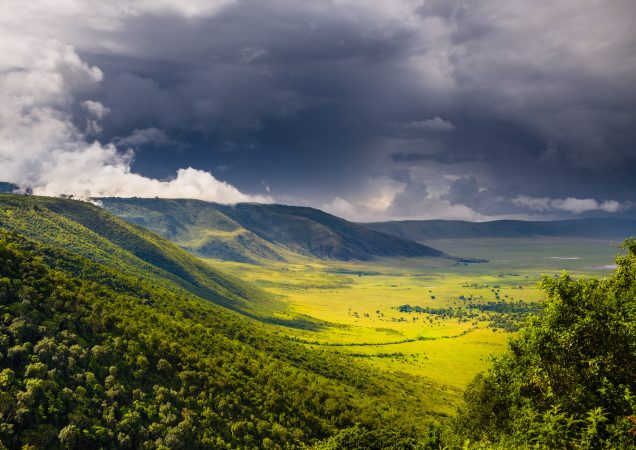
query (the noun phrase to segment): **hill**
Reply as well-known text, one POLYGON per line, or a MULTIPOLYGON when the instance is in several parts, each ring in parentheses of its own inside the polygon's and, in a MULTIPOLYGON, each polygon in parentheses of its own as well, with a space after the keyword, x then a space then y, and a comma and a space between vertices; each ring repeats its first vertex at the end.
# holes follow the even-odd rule
POLYGON ((437 388, 411 377, 408 382, 367 368, 343 357, 290 341, 275 327, 232 311, 254 305, 263 293, 206 266, 175 245, 150 232, 130 224, 93 205, 78 201, 0 194, 0 414, 0 448, 193 448, 298 448, 314 444, 358 423, 371 430, 387 427, 404 435, 425 432, 430 414, 414 393, 437 388))
POLYGON ((181 289, 221 305, 238 310, 256 310, 255 303, 268 301, 267 295, 239 281, 219 272, 169 241, 143 228, 126 222, 88 202, 54 198, 5 194, 0 196, 0 228, 12 230, 36 242, 72 252, 102 265, 130 276, 139 278, 152 276, 160 286, 177 286, 181 289))
POLYGON ((611 239, 622 240, 627 236, 636 236, 636 220, 632 219, 610 218, 586 218, 582 219, 550 221, 533 221, 503 220, 484 222, 472 222, 448 220, 417 220, 367 223, 361 224, 369 229, 420 242, 438 239, 504 238, 539 237, 572 237, 596 239, 611 239))
POLYGON ((105 198, 98 200, 105 209, 129 222, 145 227, 176 243, 185 249, 200 256, 224 260, 243 262, 255 262, 261 260, 284 260, 285 249, 269 242, 245 228, 239 223, 216 208, 213 204, 196 200, 138 199, 105 198))
POLYGON ((20 187, 12 183, 6 182, 1 182, 0 180, 0 193, 11 193, 18 190, 20 187))
POLYGON ((245 203, 233 205, 224 205, 195 200, 145 199, 138 198, 104 198, 99 200, 105 209, 128 221, 145 227, 156 232, 200 256, 236 261, 283 260, 295 254, 324 259, 345 260, 371 260, 378 257, 434 257, 445 256, 442 252, 407 239, 378 232, 312 208, 278 205, 245 203))

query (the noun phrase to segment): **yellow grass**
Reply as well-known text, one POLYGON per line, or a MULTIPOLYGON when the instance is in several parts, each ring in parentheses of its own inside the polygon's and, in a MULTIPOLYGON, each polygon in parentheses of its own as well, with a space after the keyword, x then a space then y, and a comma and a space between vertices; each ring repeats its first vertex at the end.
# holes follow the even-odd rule
POLYGON ((490 329, 487 315, 476 319, 443 318, 438 315, 400 312, 397 307, 406 304, 432 308, 457 308, 465 304, 459 296, 472 297, 473 302, 497 301, 496 292, 501 300, 537 302, 544 297, 537 284, 542 273, 553 274, 566 267, 577 273, 586 273, 586 267, 609 262, 615 249, 605 243, 585 244, 546 242, 515 242, 516 248, 509 242, 494 240, 491 244, 465 242, 458 248, 457 243, 445 242, 454 255, 461 249, 469 256, 488 257, 492 262, 485 264, 458 265, 453 261, 434 259, 390 259, 371 262, 331 262, 295 257, 292 262, 257 265, 209 261, 214 265, 256 284, 274 294, 289 306, 286 312, 270 312, 278 319, 291 321, 304 318, 323 325, 312 329, 289 326, 278 326, 278 331, 309 346, 349 355, 353 360, 399 376, 407 374, 428 380, 458 393, 479 372, 487 368, 490 356, 502 352, 511 333, 490 329), (561 260, 552 257, 562 251, 574 254, 578 248, 585 258, 561 260))

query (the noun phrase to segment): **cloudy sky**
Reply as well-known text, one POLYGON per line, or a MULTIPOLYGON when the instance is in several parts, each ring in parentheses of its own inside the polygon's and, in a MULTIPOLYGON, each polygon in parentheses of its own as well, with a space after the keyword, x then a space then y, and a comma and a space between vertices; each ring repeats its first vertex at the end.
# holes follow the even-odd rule
POLYGON ((636 205, 636 3, 632 0, 340 0, 303 2, 292 0, 68 0, 3 0, 0 4, 0 178, 44 194, 191 197, 221 202, 256 201, 311 205, 354 220, 437 218, 480 220, 495 218, 552 218, 635 214, 636 205))

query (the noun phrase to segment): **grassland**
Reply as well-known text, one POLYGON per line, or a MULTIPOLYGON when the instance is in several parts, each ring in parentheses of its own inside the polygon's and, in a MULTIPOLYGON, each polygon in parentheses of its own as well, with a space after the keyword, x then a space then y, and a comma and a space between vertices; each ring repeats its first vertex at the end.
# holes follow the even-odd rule
POLYGON ((537 284, 543 274, 554 275, 565 269, 577 276, 602 276, 610 271, 616 248, 608 241, 554 238, 526 239, 437 240, 429 244, 450 254, 489 259, 488 263, 466 264, 444 259, 416 258, 382 259, 371 262, 331 262, 299 257, 292 263, 274 263, 257 265, 209 260, 210 264, 217 266, 274 294, 289 306, 288 313, 274 313, 275 322, 296 326, 279 326, 279 333, 308 346, 328 349, 398 376, 422 378, 458 394, 476 374, 487 367, 489 356, 503 351, 511 330, 520 325, 527 314, 539 312, 543 295, 537 284), (323 324, 319 326, 301 326, 304 324, 323 324))

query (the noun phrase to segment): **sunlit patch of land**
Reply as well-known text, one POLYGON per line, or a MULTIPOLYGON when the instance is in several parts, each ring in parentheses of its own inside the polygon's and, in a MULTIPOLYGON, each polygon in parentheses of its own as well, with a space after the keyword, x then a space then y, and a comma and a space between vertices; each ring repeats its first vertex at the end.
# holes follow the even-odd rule
POLYGON ((370 365, 397 376, 416 376, 457 393, 479 372, 487 367, 490 355, 503 351, 507 340, 529 314, 538 314, 543 294, 537 286, 542 274, 554 275, 565 269, 577 276, 593 275, 598 276, 609 270, 616 248, 606 241, 563 239, 481 239, 477 240, 437 241, 428 243, 452 255, 489 259, 488 263, 458 263, 452 260, 425 258, 384 259, 371 262, 334 262, 297 257, 292 262, 255 264, 209 262, 247 281, 252 282, 274 294, 288 306, 287 312, 271 311, 280 332, 308 346, 347 355, 357 362, 370 365))

